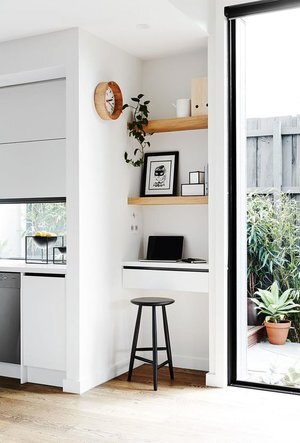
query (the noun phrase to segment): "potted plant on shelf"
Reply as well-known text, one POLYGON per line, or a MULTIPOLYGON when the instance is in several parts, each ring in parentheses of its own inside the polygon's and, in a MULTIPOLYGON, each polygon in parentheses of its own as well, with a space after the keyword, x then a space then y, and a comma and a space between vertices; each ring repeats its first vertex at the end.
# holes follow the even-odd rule
POLYGON ((280 295, 280 290, 277 281, 274 281, 269 290, 258 289, 255 293, 258 297, 252 299, 256 306, 258 312, 265 315, 265 319, 264 324, 266 328, 269 341, 272 344, 281 345, 286 342, 289 330, 291 326, 291 322, 288 318, 288 315, 294 313, 298 313, 300 305, 293 302, 295 297, 293 294, 294 289, 290 288, 285 291, 280 295))
POLYGON ((124 104, 122 109, 131 108, 133 112, 133 120, 128 123, 129 137, 133 137, 138 143, 138 147, 134 149, 133 155, 136 159, 129 158, 127 152, 124 153, 124 157, 125 161, 135 167, 140 167, 144 162, 144 151, 146 147, 150 147, 150 142, 146 138, 153 134, 149 133, 146 133, 144 129, 148 123, 148 119, 149 113, 148 106, 150 102, 149 100, 142 101, 144 94, 140 94, 136 97, 131 98, 133 105, 128 104, 124 104))

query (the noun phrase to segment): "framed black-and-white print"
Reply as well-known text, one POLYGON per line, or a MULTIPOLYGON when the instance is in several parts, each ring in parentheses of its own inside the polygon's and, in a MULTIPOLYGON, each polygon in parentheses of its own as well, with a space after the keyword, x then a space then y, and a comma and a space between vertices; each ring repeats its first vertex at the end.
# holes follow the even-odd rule
POLYGON ((178 162, 179 154, 178 150, 173 152, 166 152, 146 153, 145 156, 141 187, 141 196, 176 196, 177 184, 178 162))

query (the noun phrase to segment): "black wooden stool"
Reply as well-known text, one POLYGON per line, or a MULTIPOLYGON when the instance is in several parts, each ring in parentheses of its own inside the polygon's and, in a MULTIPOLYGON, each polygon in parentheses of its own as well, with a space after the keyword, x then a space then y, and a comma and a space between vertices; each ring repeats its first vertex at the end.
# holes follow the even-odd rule
POLYGON ((172 360, 170 340, 165 306, 174 303, 173 299, 157 297, 143 297, 139 298, 131 299, 131 303, 138 305, 138 310, 132 346, 128 376, 128 381, 131 381, 132 372, 135 358, 136 359, 153 365, 153 380, 154 390, 157 390, 158 369, 168 364, 169 366, 170 378, 174 379, 173 365, 172 360), (152 347, 137 348, 137 346, 142 310, 143 306, 152 306, 152 347), (157 330, 156 307, 162 306, 163 323, 166 347, 157 347, 157 330), (137 351, 153 351, 153 360, 147 359, 136 355, 137 351), (166 351, 168 359, 162 363, 158 365, 158 351, 162 351, 166 351))

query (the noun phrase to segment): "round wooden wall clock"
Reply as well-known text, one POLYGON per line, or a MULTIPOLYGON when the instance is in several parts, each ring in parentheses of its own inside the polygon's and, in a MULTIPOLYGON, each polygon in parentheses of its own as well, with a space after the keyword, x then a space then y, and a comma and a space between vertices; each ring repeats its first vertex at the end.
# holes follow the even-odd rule
POLYGON ((117 83, 113 81, 107 82, 100 82, 95 89, 94 98, 95 107, 98 114, 102 119, 107 120, 113 120, 117 119, 120 115, 122 111, 123 101, 122 93, 120 88, 117 83))

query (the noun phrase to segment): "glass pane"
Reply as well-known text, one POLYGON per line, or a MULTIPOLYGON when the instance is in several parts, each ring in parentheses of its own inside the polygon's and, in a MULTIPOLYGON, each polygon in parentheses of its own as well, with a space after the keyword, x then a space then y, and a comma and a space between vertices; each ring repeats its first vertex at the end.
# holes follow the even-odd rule
POLYGON ((14 204, 0 204, 0 258, 5 259, 25 259, 25 236, 30 235, 34 235, 37 233, 49 233, 65 237, 66 233, 66 203, 36 203, 14 204))
MULTIPOLYGON (((245 102, 245 135, 238 131, 237 156, 237 200, 243 210, 237 212, 237 224, 242 233, 238 241, 237 258, 247 255, 247 269, 243 269, 241 264, 238 265, 237 282, 237 369, 238 379, 249 382, 300 388, 300 90, 299 86, 300 64, 298 53, 300 9, 291 10, 253 16, 244 19, 245 44, 243 57, 238 53, 237 73, 242 70, 241 64, 245 63, 245 78, 244 85, 237 84, 237 99, 245 102), (239 177, 245 166, 247 171, 244 186, 239 177), (245 227, 247 240, 242 236, 245 227)), ((237 49, 243 38, 238 34, 237 49)))

